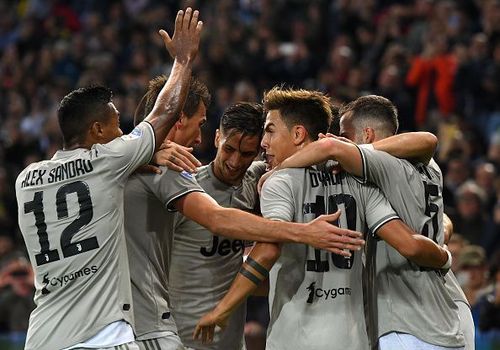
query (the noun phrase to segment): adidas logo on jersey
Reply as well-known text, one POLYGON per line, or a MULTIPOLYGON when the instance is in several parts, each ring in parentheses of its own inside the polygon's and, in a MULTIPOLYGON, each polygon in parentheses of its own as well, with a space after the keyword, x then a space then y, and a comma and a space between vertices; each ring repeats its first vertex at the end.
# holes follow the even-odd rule
POLYGON ((335 299, 339 296, 344 296, 342 295, 351 296, 351 288, 347 287, 334 288, 330 289, 316 288, 315 286, 316 282, 312 282, 306 289, 309 293, 306 303, 312 304, 314 300, 324 300, 326 301, 330 299, 335 299))

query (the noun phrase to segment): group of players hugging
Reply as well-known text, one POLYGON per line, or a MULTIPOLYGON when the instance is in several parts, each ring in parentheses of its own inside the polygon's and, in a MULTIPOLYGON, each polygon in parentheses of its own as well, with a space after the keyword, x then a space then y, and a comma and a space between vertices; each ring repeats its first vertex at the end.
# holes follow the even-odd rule
POLYGON ((206 86, 190 75, 198 49, 203 25, 196 10, 178 11, 173 36, 160 29, 165 47, 174 60, 169 76, 153 78, 135 113, 135 130, 123 136, 111 91, 103 87, 79 88, 64 97, 57 112, 64 145, 51 159, 33 163, 20 173, 16 185, 20 226, 35 273, 35 308, 31 315, 25 349, 30 350, 81 349, 203 349, 244 350, 245 299, 268 285, 270 316, 266 349, 351 349, 473 349, 473 325, 469 306, 450 268, 452 255, 445 249, 453 228, 443 213, 442 174, 432 157, 438 143, 434 135, 424 132, 398 134, 397 108, 386 98, 373 95, 361 97, 338 108, 323 92, 275 87, 265 93, 262 104, 240 101, 225 109, 215 136, 216 158, 203 167, 190 152, 201 139, 201 130, 211 98, 206 86), (263 147, 265 162, 255 160, 263 147), (252 249, 244 258, 245 248, 252 249))

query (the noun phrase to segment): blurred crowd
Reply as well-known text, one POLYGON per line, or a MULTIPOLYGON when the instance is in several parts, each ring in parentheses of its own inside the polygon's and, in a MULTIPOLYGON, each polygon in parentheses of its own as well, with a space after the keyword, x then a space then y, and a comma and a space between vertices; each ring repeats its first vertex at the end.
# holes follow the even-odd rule
POLYGON ((121 114, 121 125, 124 132, 132 130, 134 112, 150 78, 168 71, 172 63, 157 32, 161 27, 172 33, 176 10, 189 5, 199 9, 205 26, 201 50, 193 70, 209 87, 214 99, 208 111, 209 120, 195 154, 205 163, 214 157, 213 136, 219 117, 226 106, 235 101, 260 101, 263 91, 277 84, 325 91, 340 104, 364 94, 379 94, 391 99, 399 109, 401 131, 428 130, 438 134, 440 145, 436 158, 443 170, 445 210, 454 223, 455 233, 450 244, 456 262, 454 269, 473 307, 476 325, 481 331, 500 330, 500 136, 500 0, 251 0, 185 1, 127 0, 115 1, 85 0, 22 0, 0 2, 0 119, 3 126, 0 132, 0 333, 26 329, 33 291, 32 273, 23 251, 23 242, 18 230, 14 182, 19 171, 33 161, 50 158, 61 145, 56 113, 59 100, 72 89, 89 84, 107 85, 114 91, 114 102, 121 114))

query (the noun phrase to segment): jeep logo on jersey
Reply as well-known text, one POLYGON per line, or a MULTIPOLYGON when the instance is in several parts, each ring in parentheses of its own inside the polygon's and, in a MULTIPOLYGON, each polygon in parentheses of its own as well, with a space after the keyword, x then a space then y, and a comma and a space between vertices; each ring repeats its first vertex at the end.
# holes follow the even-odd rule
POLYGON ((339 296, 345 296, 343 295, 350 296, 351 294, 351 288, 347 287, 335 288, 330 289, 316 288, 316 282, 312 282, 306 289, 308 292, 308 297, 306 301, 307 303, 312 304, 314 300, 322 300, 327 301, 332 299, 336 299, 339 296))
POLYGON ((222 256, 228 256, 231 252, 236 253, 243 250, 244 244, 242 240, 236 240, 222 239, 217 236, 213 236, 213 244, 209 251, 206 247, 200 248, 200 252, 203 256, 208 257, 214 256, 217 253, 222 256))
POLYGON ((90 267, 85 267, 79 270, 62 276, 50 278, 48 273, 43 276, 43 281, 42 281, 44 285, 41 291, 42 295, 46 295, 50 293, 55 288, 50 288, 51 290, 47 289, 50 287, 61 287, 65 286, 78 279, 94 274, 98 271, 98 267, 94 265, 90 267))

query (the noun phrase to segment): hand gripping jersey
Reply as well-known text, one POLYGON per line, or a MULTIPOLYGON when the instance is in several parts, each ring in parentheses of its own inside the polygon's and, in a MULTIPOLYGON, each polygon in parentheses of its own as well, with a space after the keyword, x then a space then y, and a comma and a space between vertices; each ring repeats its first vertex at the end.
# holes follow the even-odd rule
POLYGON ((143 122, 130 133, 105 144, 96 144, 90 149, 79 149, 57 152, 52 159, 31 164, 16 179, 16 191, 19 215, 19 224, 35 274, 35 308, 31 315, 26 343, 26 350, 51 350, 65 348, 89 339, 107 325, 118 320, 132 321, 130 281, 123 225, 123 191, 127 178, 138 166, 146 163, 151 159, 154 149, 154 133, 150 124, 143 122))
MULTIPOLYGON (((426 342, 440 346, 457 347, 465 345, 463 335, 459 328, 458 309, 448 290, 445 280, 440 272, 421 268, 405 258, 383 241, 378 241, 374 253, 367 256, 367 264, 375 264, 370 274, 368 291, 372 291, 372 300, 377 300, 370 312, 370 317, 374 334, 373 344, 383 335, 392 332, 409 333, 426 342)), ((442 219, 443 213, 442 190, 442 177, 440 169, 432 159, 428 166, 422 164, 414 165, 407 161, 395 158, 386 153, 360 147, 363 163, 363 180, 375 184, 380 188, 403 221, 417 233, 421 233, 442 246, 444 238, 442 219)))
MULTIPOLYGON (((241 267, 244 248, 244 241, 215 235, 205 228, 177 213, 178 219, 176 223, 174 245, 170 270, 170 287, 173 311, 181 339, 186 346, 198 349, 238 350, 243 348, 244 343, 243 334, 246 313, 245 304, 236 309, 229 320, 228 325, 225 329, 215 334, 213 344, 203 344, 192 339, 192 334, 199 319, 214 308, 227 292, 233 280, 241 267)), ((259 178, 265 171, 265 164, 261 162, 254 162, 247 171, 239 186, 231 186, 224 183, 215 177, 211 164, 200 168, 196 174, 196 178, 201 187, 222 206, 236 208, 251 212, 258 206, 258 197, 256 189, 259 178)))
MULTIPOLYGON (((327 350, 364 350, 369 348, 364 315, 362 281, 362 251, 355 252, 348 258, 300 244, 287 243, 282 245, 281 255, 270 273, 270 292, 269 296, 270 312, 270 321, 266 349, 273 350, 304 349, 327 350)), ((315 167, 298 169, 287 169, 276 172, 268 179, 263 188, 261 196, 261 208, 263 216, 269 219, 306 223, 323 214, 334 213, 339 209, 343 212, 337 224, 341 227, 366 233, 370 231, 375 232, 383 225, 397 216, 379 190, 373 186, 362 185, 351 176, 344 173, 335 176, 330 172, 320 171, 315 167)))
POLYGON ((125 188, 125 232, 129 257, 135 320, 134 330, 138 339, 143 340, 157 337, 158 332, 170 331, 177 332, 174 320, 171 316, 169 302, 169 283, 168 270, 170 263, 173 240, 173 225, 175 213, 175 201, 187 194, 196 191, 203 192, 191 173, 173 171, 162 167, 162 174, 136 174, 129 179, 125 188))

